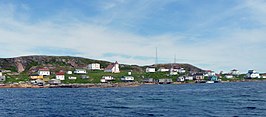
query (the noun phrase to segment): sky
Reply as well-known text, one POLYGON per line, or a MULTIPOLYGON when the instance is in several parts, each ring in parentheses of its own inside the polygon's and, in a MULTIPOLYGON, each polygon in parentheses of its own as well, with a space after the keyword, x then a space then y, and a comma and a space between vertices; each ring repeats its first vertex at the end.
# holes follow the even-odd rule
POLYGON ((242 72, 246 72, 250 69, 254 69, 260 72, 266 72, 266 36, 266 0, 61 0, 0 0, 0 57, 5 58, 32 55, 39 55, 76 56, 111 61, 117 61, 124 64, 150 65, 155 63, 156 47, 159 63, 173 63, 176 55, 176 63, 188 63, 203 69, 210 69, 217 72, 221 71, 228 72, 233 69, 237 69, 242 72))

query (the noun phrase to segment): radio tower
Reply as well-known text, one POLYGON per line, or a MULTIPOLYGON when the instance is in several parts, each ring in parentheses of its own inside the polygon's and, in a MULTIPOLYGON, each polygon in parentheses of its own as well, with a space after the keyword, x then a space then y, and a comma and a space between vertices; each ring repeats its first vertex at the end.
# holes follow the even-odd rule
POLYGON ((156 49, 156 53, 155 62, 155 66, 157 66, 158 62, 158 57, 157 50, 157 46, 156 49))

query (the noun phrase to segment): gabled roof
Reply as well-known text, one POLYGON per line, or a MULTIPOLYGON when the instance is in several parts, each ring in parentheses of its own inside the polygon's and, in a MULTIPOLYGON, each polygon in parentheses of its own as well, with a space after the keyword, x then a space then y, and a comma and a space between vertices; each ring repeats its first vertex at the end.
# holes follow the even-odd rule
POLYGON ((116 64, 118 64, 117 60, 115 63, 112 63, 108 65, 105 69, 105 70, 109 70, 113 68, 116 64))
POLYGON ((155 67, 148 67, 145 69, 155 69, 155 67))
POLYGON ((214 72, 211 70, 205 70, 205 72, 214 72))
POLYGON ((49 69, 47 68, 40 68, 39 71, 49 71, 49 69))
POLYGON ((260 75, 266 76, 266 73, 261 73, 260 75))
POLYGON ((201 73, 197 73, 193 75, 202 75, 203 76, 205 74, 201 73))
POLYGON ((64 72, 59 72, 57 73, 55 74, 57 75, 64 75, 64 72))

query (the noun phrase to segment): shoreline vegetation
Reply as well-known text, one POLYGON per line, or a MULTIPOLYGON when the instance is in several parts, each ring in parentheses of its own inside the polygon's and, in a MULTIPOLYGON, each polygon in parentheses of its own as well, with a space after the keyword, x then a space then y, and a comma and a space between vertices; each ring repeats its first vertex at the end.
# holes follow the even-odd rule
MULTIPOLYGON (((158 83, 147 83, 131 82, 123 83, 125 82, 122 82, 118 83, 92 83, 76 84, 67 84, 51 85, 47 85, 41 86, 29 84, 0 84, 0 88, 111 88, 128 87, 138 87, 142 85, 158 85, 158 83)), ((221 81, 221 83, 236 82, 255 82, 266 81, 266 79, 245 79, 241 80, 235 80, 221 81)), ((187 84, 199 84, 195 82, 174 82, 170 84, 176 85, 187 84)))
POLYGON ((117 62, 111 62, 78 57, 64 56, 26 56, 22 57, 0 59, 0 88, 98 88, 121 87, 136 87, 145 84, 182 84, 205 83, 239 82, 262 81, 266 80, 266 73, 261 74, 254 70, 248 70, 248 74, 241 74, 238 70, 234 69, 229 72, 223 72, 217 73, 211 70, 204 70, 189 64, 172 63, 164 64, 156 64, 144 66, 120 64, 117 62))

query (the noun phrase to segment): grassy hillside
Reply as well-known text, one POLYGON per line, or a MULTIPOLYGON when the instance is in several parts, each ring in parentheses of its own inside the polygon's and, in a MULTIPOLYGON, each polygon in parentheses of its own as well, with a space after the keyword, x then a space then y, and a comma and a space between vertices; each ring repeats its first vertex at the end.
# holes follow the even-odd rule
MULTIPOLYGON (((61 70, 66 71, 70 70, 73 71, 78 68, 86 68, 87 65, 93 63, 99 63, 101 64, 101 68, 104 68, 108 66, 111 62, 99 60, 95 60, 86 58, 79 57, 65 56, 21 56, 23 57, 9 58, 0 58, 0 70, 11 70, 12 73, 6 74, 7 76, 7 81, 5 82, 10 82, 29 81, 29 76, 32 74, 37 73, 38 69, 44 67, 46 67, 50 69, 52 75, 47 78, 50 79, 55 78, 55 73, 60 71, 61 70)), ((100 82, 101 77, 106 75, 110 75, 116 78, 117 79, 113 82, 119 82, 121 77, 125 75, 127 75, 128 71, 132 71, 132 76, 134 76, 137 81, 141 81, 144 78, 153 78, 157 79, 162 78, 171 78, 176 79, 177 76, 169 76, 168 73, 164 72, 150 73, 145 73, 145 68, 148 66, 128 65, 124 64, 120 64, 120 69, 121 73, 115 74, 110 73, 106 73, 102 71, 89 71, 86 75, 90 77, 89 79, 80 79, 81 75, 66 75, 67 80, 63 81, 65 83, 95 83, 100 82), (69 76, 73 76, 79 78, 76 80, 69 80, 67 79, 69 76)), ((201 71, 201 69, 196 67, 189 64, 174 64, 176 65, 190 71, 201 71)), ((157 64, 157 69, 161 67, 165 67, 167 68, 173 64, 159 64, 158 66, 157 64)))

